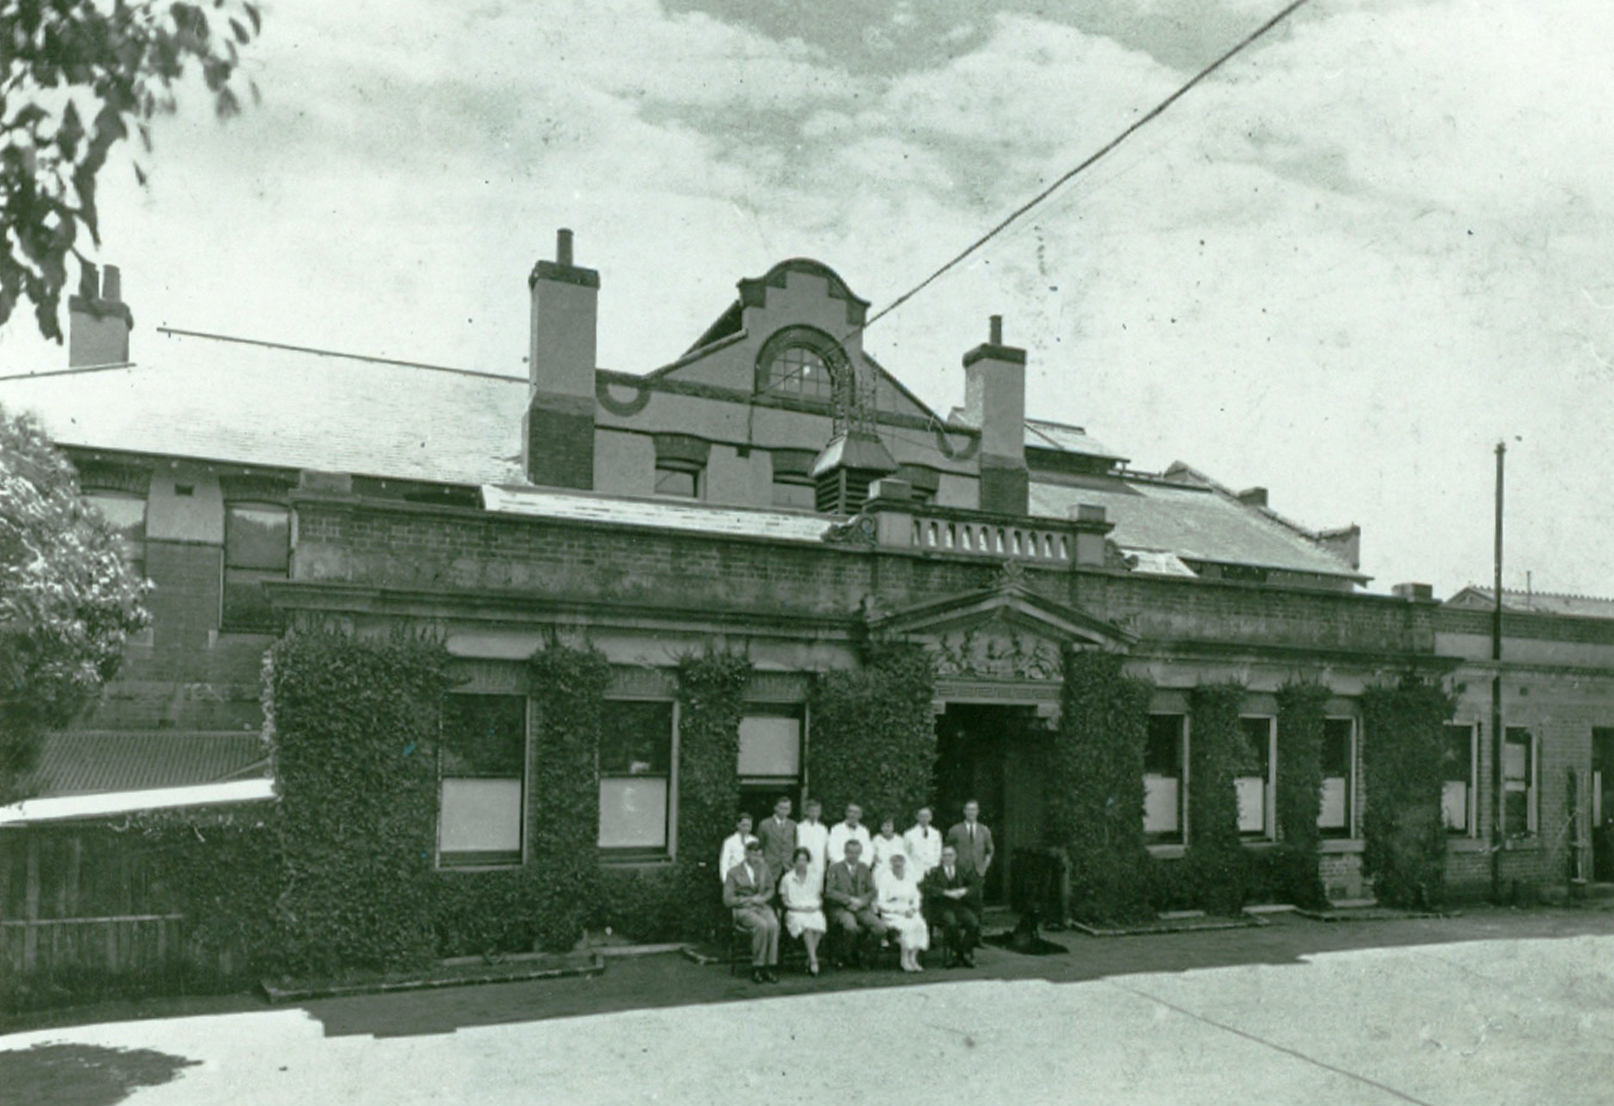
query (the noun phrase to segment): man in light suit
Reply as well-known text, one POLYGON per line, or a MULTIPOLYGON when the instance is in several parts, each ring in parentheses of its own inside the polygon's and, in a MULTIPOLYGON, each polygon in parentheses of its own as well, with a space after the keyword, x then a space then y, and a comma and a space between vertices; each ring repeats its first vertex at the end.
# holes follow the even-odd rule
POLYGON ((763 846, 753 838, 746 846, 745 860, 731 869, 724 879, 723 902, 732 912, 735 925, 749 932, 752 945, 754 983, 777 982, 776 968, 778 961, 779 921, 771 903, 776 892, 777 878, 769 869, 763 857, 763 846))
POLYGON ((839 959, 860 964, 867 962, 867 954, 888 928, 875 910, 875 890, 870 868, 860 860, 862 845, 854 838, 845 842, 843 859, 829 867, 825 878, 824 897, 831 929, 837 936, 839 959))
POLYGON ((929 807, 922 807, 917 812, 915 825, 904 834, 905 847, 914 876, 921 881, 928 872, 939 864, 942 846, 941 833, 931 825, 932 813, 929 807))
POLYGON ((979 942, 981 899, 981 883, 979 874, 962 866, 954 848, 950 845, 943 848, 940 864, 927 875, 920 886, 927 918, 930 922, 943 927, 947 952, 945 966, 961 965, 965 967, 975 967, 973 952, 979 942))
POLYGON ((964 820, 950 828, 945 843, 955 849, 959 866, 973 873, 984 880, 994 857, 995 851, 991 831, 979 822, 979 805, 977 801, 971 800, 964 804, 964 820))
POLYGON ((791 798, 781 795, 775 802, 773 815, 767 818, 755 830, 764 847, 764 859, 777 879, 791 866, 791 858, 796 847, 797 823, 790 817, 792 806, 791 798))

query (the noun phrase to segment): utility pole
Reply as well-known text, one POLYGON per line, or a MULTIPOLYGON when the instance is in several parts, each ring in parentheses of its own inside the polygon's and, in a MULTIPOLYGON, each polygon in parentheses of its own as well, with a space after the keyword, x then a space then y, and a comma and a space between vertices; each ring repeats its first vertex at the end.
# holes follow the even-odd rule
POLYGON ((1492 899, 1500 904, 1502 896, 1502 850, 1505 839, 1503 766, 1502 649, 1503 605, 1502 575, 1503 553, 1503 522, 1505 441, 1496 444, 1494 566, 1491 658, 1493 663, 1493 674, 1491 691, 1491 747, 1492 818, 1491 837, 1492 899))

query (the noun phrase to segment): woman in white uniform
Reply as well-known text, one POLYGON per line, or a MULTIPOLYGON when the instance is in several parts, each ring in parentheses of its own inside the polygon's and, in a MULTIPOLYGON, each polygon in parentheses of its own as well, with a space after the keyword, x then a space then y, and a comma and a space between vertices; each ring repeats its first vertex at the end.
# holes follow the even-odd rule
POLYGON ((822 895, 816 874, 811 867, 812 852, 804 847, 798 847, 793 854, 793 868, 786 873, 779 886, 780 899, 785 911, 785 928, 792 938, 802 938, 807 953, 809 974, 817 977, 820 973, 817 951, 819 942, 827 930, 827 921, 822 909, 822 895))
POLYGON ((875 875, 879 918, 898 934, 902 970, 910 972, 923 971, 917 955, 929 947, 929 926, 923 914, 920 890, 917 883, 906 871, 906 856, 901 852, 894 852, 886 865, 875 875))

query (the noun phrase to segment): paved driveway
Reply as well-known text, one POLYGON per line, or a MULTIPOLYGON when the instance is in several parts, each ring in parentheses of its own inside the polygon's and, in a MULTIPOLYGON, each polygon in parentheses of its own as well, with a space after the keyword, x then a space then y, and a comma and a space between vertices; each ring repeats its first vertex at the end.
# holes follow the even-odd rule
POLYGON ((894 1103, 930 1098, 987 1103, 1403 1103, 1561 1106, 1614 1103, 1614 914, 1547 913, 1327 926, 1293 919, 1267 929, 1104 940, 1072 939, 1069 956, 1032 958, 990 950, 977 973, 931 972, 914 982, 890 972, 761 987, 668 956, 614 964, 601 979, 490 986, 442 993, 335 1000, 294 1008, 99 1023, 24 1032, 0 1039, 0 1102, 112 1104, 133 1087, 135 1104, 424 1103, 894 1103))

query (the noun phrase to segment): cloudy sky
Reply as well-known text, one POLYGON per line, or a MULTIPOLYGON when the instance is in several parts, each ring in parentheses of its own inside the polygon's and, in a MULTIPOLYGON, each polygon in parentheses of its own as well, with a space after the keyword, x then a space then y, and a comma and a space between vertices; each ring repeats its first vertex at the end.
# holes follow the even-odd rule
MULTIPOLYGON (((880 308, 1104 142, 1283 5, 1280 0, 816 0, 555 0, 453 4, 416 0, 279 0, 265 5, 264 37, 252 53, 263 106, 220 128, 202 107, 159 125, 147 189, 119 166, 103 186, 104 258, 120 264, 137 323, 133 355, 154 349, 158 324, 519 375, 526 344, 526 274, 564 225, 576 229, 578 262, 601 269, 601 364, 643 372, 676 357, 734 297, 734 282, 795 254, 820 258, 880 308)), ((1267 485, 1275 508, 1313 527, 1360 523, 1374 588, 1420 579, 1444 594, 1490 577, 1493 445, 1508 441, 1508 586, 1614 595, 1614 498, 1608 488, 1614 409, 1614 9, 1606 0, 1313 0, 1308 7, 967 263, 870 329, 865 345, 937 409, 961 401, 960 354, 984 338, 988 314, 1005 314, 1008 340, 1029 348, 1028 405, 1034 413, 1079 424, 1147 470, 1181 459, 1234 486, 1267 485)), ((0 333, 0 365, 62 364, 61 350, 38 351, 25 313, 0 333)))

